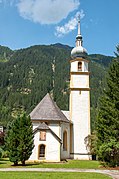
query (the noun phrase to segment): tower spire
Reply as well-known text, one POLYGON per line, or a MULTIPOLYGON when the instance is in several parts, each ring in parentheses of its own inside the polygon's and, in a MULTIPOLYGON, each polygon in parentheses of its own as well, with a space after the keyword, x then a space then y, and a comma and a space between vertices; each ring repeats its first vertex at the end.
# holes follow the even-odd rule
POLYGON ((80 20, 80 16, 79 14, 78 21, 78 33, 76 37, 76 44, 77 48, 78 46, 82 46, 83 41, 82 38, 81 31, 80 20))
POLYGON ((81 57, 86 57, 87 56, 87 52, 85 48, 83 46, 83 39, 81 33, 80 17, 80 16, 79 14, 77 21, 79 22, 77 22, 78 24, 78 33, 76 37, 76 42, 75 40, 76 44, 76 47, 73 48, 71 52, 71 56, 72 58, 81 57))
POLYGON ((80 14, 78 17, 78 36, 82 35, 81 34, 80 21, 80 14))

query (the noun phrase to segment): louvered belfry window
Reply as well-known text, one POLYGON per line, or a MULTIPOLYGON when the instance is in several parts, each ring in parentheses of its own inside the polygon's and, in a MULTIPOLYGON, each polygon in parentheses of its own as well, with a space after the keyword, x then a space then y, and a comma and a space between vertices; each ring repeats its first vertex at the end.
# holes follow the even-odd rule
POLYGON ((46 141, 46 131, 40 131, 40 141, 46 141))
POLYGON ((82 71, 82 62, 78 62, 78 71, 82 71))

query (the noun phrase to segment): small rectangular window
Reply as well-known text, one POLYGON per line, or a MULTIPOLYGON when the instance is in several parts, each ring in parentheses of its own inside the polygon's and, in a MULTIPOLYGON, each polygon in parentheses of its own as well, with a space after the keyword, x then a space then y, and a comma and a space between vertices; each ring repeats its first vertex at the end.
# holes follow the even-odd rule
POLYGON ((46 141, 46 131, 40 131, 40 141, 46 141))

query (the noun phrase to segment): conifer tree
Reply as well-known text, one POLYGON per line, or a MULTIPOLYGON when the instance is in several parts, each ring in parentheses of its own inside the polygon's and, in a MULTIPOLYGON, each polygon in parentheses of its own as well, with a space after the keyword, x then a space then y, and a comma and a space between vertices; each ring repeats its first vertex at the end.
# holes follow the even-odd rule
POLYGON ((17 148, 19 144, 18 135, 18 122, 17 120, 13 120, 12 123, 8 123, 7 128, 6 136, 5 137, 5 141, 6 149, 8 150, 9 154, 9 160, 14 163, 15 166, 18 165, 19 157, 18 148, 17 148))
POLYGON ((17 165, 20 160, 23 166, 24 164, 25 166, 25 161, 29 159, 29 158, 32 153, 33 147, 34 147, 33 142, 33 137, 32 123, 30 118, 28 115, 27 117, 25 113, 21 116, 19 116, 9 125, 8 125, 6 137, 5 139, 6 143, 7 150, 9 151, 9 158, 11 162, 14 162, 14 165, 17 165))
POLYGON ((117 48, 117 59, 114 60, 111 65, 108 73, 107 82, 107 87, 104 92, 104 94, 100 100, 100 104, 98 116, 97 127, 97 134, 98 140, 97 144, 98 144, 97 148, 98 150, 97 151, 99 159, 107 163, 108 165, 115 166, 119 165, 119 55, 118 57, 119 51, 119 45, 117 48))
POLYGON ((23 166, 24 164, 25 166, 25 161, 29 159, 29 158, 32 153, 33 147, 34 149, 33 138, 34 137, 33 134, 32 123, 30 118, 29 116, 27 117, 25 113, 20 117, 19 124, 19 143, 18 148, 19 158, 23 166))

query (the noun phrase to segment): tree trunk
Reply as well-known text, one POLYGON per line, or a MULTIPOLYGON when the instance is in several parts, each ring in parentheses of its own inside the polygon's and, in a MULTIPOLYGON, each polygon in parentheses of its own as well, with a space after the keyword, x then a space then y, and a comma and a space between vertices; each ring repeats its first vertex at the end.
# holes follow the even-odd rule
POLYGON ((22 163, 23 166, 25 166, 25 160, 23 160, 22 163))
POLYGON ((14 166, 18 166, 18 161, 15 161, 14 164, 14 166))

